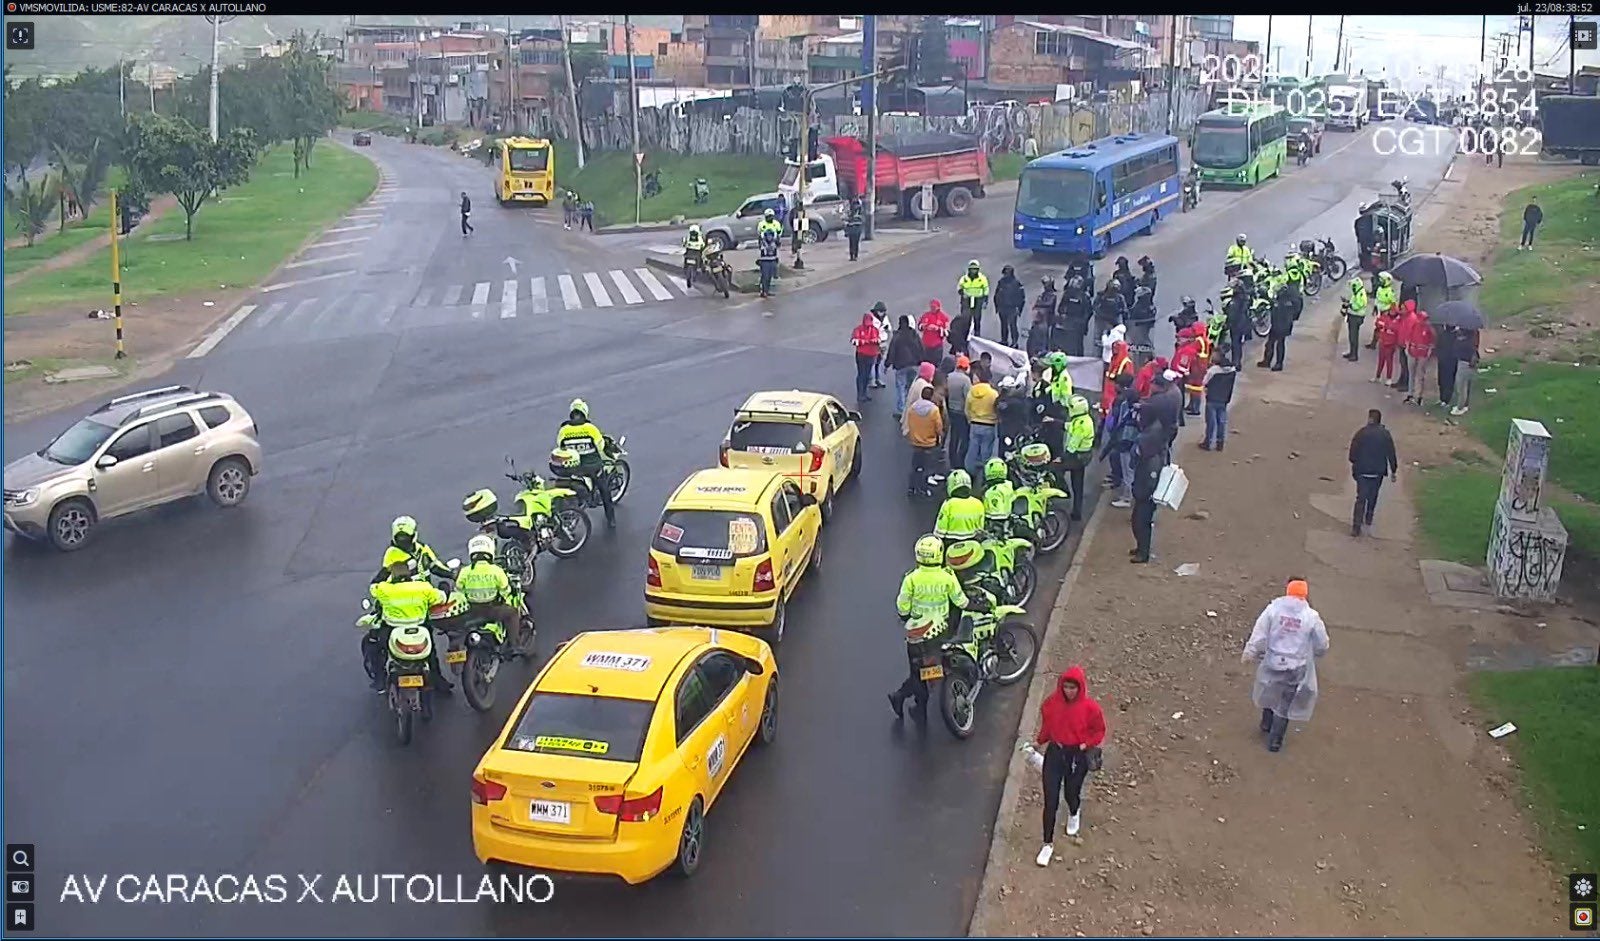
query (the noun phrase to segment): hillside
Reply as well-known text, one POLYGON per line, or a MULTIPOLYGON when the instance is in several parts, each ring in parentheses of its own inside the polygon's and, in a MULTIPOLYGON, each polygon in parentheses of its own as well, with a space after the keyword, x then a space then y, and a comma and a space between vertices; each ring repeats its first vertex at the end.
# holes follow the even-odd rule
MULTIPOLYGON (((212 26, 201 16, 157 15, 87 17, 15 17, 36 23, 36 50, 29 52, 8 52, 5 59, 17 79, 38 75, 69 75, 90 66, 112 66, 120 58, 140 65, 161 64, 187 73, 195 70, 200 62, 209 62, 212 26)), ((291 36, 297 30, 339 36, 352 19, 360 23, 423 24, 444 27, 465 21, 486 22, 504 29, 507 16, 454 14, 433 16, 386 16, 288 15, 240 16, 222 26, 222 56, 225 62, 238 60, 241 47, 262 45, 291 36)), ((555 27, 555 16, 513 16, 509 18, 512 28, 555 27)), ((681 16, 641 16, 634 19, 637 26, 675 26, 681 16)), ((574 14, 586 20, 615 18, 620 24, 621 15, 574 14)))

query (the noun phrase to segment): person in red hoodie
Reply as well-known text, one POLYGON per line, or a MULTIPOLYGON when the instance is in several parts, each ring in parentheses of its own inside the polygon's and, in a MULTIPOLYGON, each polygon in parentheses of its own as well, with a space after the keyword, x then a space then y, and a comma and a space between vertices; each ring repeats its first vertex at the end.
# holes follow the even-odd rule
POLYGON ((852 332, 850 340, 855 351, 857 404, 863 404, 870 401, 869 389, 873 373, 873 365, 877 363, 882 351, 880 333, 872 312, 863 315, 862 321, 852 332))
POLYGON ((1398 343, 1400 370, 1398 379, 1391 384, 1391 388, 1409 388, 1410 378, 1410 359, 1408 351, 1408 338, 1416 319, 1417 310, 1415 301, 1409 299, 1398 306, 1399 316, 1395 326, 1395 335, 1398 343))
POLYGON ((1374 322, 1374 338, 1378 351, 1377 367, 1372 382, 1392 382, 1395 378, 1395 363, 1400 345, 1399 330, 1402 315, 1397 311, 1392 310, 1379 313, 1374 322))
POLYGON ((940 300, 932 299, 929 303, 929 308, 920 317, 917 324, 923 345, 922 360, 936 365, 940 362, 951 323, 949 316, 943 312, 940 300))
POLYGON ((1153 383, 1156 376, 1166 371, 1169 367, 1169 361, 1164 357, 1156 357, 1140 368, 1135 377, 1134 384, 1135 390, 1140 400, 1148 398, 1153 391, 1153 383))
POLYGON ((1409 381, 1405 401, 1422 405, 1427 377, 1435 363, 1436 334, 1425 311, 1417 310, 1405 335, 1405 346, 1409 364, 1409 381))
POLYGON ((1082 786, 1107 732, 1101 705, 1089 696, 1085 670, 1073 664, 1058 678, 1057 691, 1043 700, 1035 745, 1043 747, 1043 845, 1037 860, 1039 866, 1047 865, 1052 855, 1059 799, 1064 792, 1069 814, 1066 830, 1068 837, 1079 833, 1082 786))
POLYGON ((1185 400, 1189 407, 1185 410, 1190 414, 1198 414, 1194 407, 1203 399, 1203 379, 1205 368, 1200 359, 1201 345, 1198 335, 1204 329, 1197 324, 1178 332, 1178 343, 1170 368, 1184 376, 1183 388, 1185 400))

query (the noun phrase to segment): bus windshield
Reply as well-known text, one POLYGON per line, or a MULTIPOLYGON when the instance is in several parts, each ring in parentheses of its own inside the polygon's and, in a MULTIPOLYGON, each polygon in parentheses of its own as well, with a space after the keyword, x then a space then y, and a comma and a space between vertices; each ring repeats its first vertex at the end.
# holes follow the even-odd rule
POLYGON ((1088 170, 1071 168, 1031 167, 1025 169, 1019 185, 1016 207, 1017 213, 1044 219, 1074 219, 1090 214, 1093 210, 1094 174, 1088 170))
POLYGON ((509 164, 510 171, 516 173, 541 173, 547 171, 549 160, 549 148, 544 146, 539 148, 508 148, 509 164))
POLYGON ((1192 160, 1199 166, 1215 169, 1228 169, 1244 165, 1250 158, 1247 126, 1243 124, 1223 124, 1201 123, 1195 139, 1192 160))

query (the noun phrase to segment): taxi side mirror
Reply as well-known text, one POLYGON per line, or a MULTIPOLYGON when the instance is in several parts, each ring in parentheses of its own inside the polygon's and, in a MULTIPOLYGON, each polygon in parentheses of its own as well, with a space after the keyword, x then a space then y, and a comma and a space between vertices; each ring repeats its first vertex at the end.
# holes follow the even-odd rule
POLYGON ((802 507, 810 507, 817 506, 819 502, 815 495, 807 493, 800 496, 800 503, 802 507))
POLYGON ((852 421, 857 422, 861 422, 863 419, 862 413, 855 410, 851 410, 847 412, 848 418, 852 421))
POLYGON ((760 662, 753 658, 746 657, 741 661, 746 672, 753 676, 759 676, 764 674, 764 669, 760 662))

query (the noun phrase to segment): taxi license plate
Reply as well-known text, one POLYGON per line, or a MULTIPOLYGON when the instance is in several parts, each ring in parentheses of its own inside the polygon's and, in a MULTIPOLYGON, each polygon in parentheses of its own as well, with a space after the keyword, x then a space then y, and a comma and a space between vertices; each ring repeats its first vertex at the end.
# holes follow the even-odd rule
POLYGON ((920 678, 925 681, 941 679, 944 675, 944 671, 942 665, 937 665, 924 666, 920 668, 920 678))
POLYGON ((569 802, 541 800, 530 801, 529 817, 533 822, 550 823, 566 825, 571 824, 571 806, 569 802))
POLYGON ((398 676, 398 686, 401 688, 421 688, 424 684, 424 677, 416 674, 398 676))
POLYGON ((722 566, 710 564, 693 564, 691 568, 692 577, 697 580, 720 581, 722 577, 722 566))
POLYGON ((462 663, 466 661, 468 655, 465 650, 453 650, 446 653, 446 662, 451 664, 462 663))

